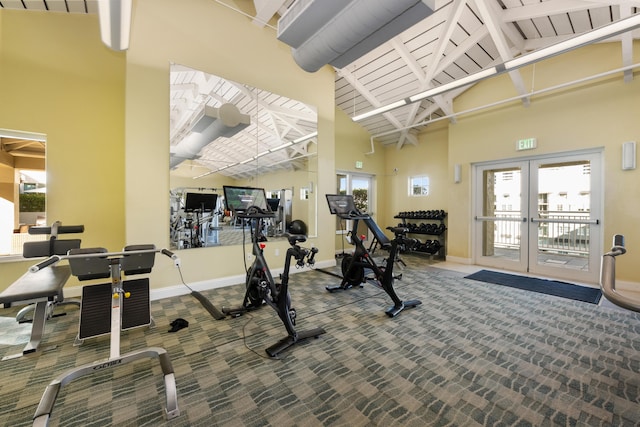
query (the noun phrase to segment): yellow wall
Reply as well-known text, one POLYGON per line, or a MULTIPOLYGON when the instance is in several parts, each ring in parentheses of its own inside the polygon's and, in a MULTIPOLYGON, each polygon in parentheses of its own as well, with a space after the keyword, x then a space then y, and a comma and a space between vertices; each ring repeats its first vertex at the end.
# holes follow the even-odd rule
MULTIPOLYGON (((640 252, 640 231, 637 226, 640 209, 639 170, 620 171, 621 142, 640 139, 640 123, 637 119, 640 85, 637 74, 630 84, 623 83, 622 75, 548 95, 534 97, 529 108, 516 103, 457 118, 457 123, 438 122, 421 134, 419 146, 406 145, 401 151, 376 144, 373 156, 368 134, 334 106, 334 75, 329 66, 312 75, 303 71, 293 62, 289 48, 277 41, 272 29, 255 27, 249 19, 210 0, 136 0, 130 49, 126 54, 110 51, 100 43, 96 16, 1 10, 0 15, 0 128, 46 133, 48 140, 48 218, 68 224, 85 223, 83 246, 103 246, 116 251, 126 244, 153 243, 162 248, 169 245, 169 63, 179 63, 306 102, 318 108, 319 123, 317 204, 319 230, 336 223, 326 207, 324 194, 336 192, 335 170, 376 174, 376 220, 382 228, 397 221, 392 218, 400 210, 445 209, 448 213, 447 255, 470 260, 471 165, 476 162, 596 147, 604 147, 605 194, 604 247, 608 246, 612 233, 625 233, 630 254, 640 252), (406 196, 407 176, 426 173, 431 177, 431 195, 421 200, 406 196), (535 135, 539 147, 532 152, 516 153, 513 141, 535 135), (463 165, 462 184, 453 184, 453 164, 463 165), (363 161, 364 169, 355 170, 356 160, 363 161)), ((619 44, 600 44, 539 63, 522 71, 524 81, 536 89, 620 66, 619 44)), ((191 282, 241 274, 241 247, 209 248, 181 252, 186 281, 191 282)), ((514 95, 513 86, 506 75, 480 83, 455 101, 456 112, 514 95)), ((170 262, 157 262, 152 281, 154 288, 180 283, 170 262)), ((1 289, 25 271, 30 262, 0 263, 1 289)), ((333 235, 322 233, 311 243, 320 248, 319 260, 333 260, 336 243, 333 235)), ((619 279, 640 282, 640 271, 633 266, 634 256, 619 258, 619 279)), ((635 56, 639 57, 639 47, 636 41, 635 56)))
MULTIPOLYGON (((353 121, 341 110, 336 107, 335 120, 336 170, 342 173, 350 173, 370 175, 374 176, 374 205, 372 210, 374 218, 377 223, 381 220, 387 203, 385 175, 385 157, 381 146, 376 142, 372 147, 369 133, 361 126, 353 121), (362 169, 356 169, 356 161, 362 162, 362 169)), ((335 248, 341 251, 344 244, 342 234, 335 236, 335 248)), ((320 210, 328 211, 326 199, 322 193, 318 202, 320 210)), ((335 174, 332 178, 330 194, 336 194, 337 180, 335 174)), ((366 229, 362 223, 358 231, 364 233, 366 229)), ((332 227, 336 218, 332 218, 332 227)), ((381 222, 380 227, 384 230, 381 222)))
MULTIPOLYGON (((319 193, 324 194, 333 187, 326 184, 325 177, 334 175, 334 73, 328 66, 313 74, 304 72, 294 62, 288 47, 276 40, 274 29, 254 26, 247 17, 209 0, 139 0, 135 2, 130 49, 127 53, 126 92, 125 112, 126 116, 125 150, 126 198, 126 239, 128 243, 150 242, 163 247, 168 245, 169 203, 169 66, 171 62, 181 64, 295 99, 316 106, 318 110, 319 193)), ((200 281, 241 274, 243 270, 241 246, 220 248, 205 248, 180 252, 186 281, 200 281)), ((152 280, 154 287, 176 284, 176 273, 170 263, 156 263, 152 280)), ((325 235, 320 235, 313 244, 323 249, 318 256, 319 261, 333 258, 332 243, 325 235)), ((318 212, 319 224, 328 219, 329 213, 321 208, 318 212)), ((276 268, 281 260, 274 260, 272 267, 276 268)))
MULTIPOLYGON (((125 56, 109 50, 100 43, 97 16, 0 10, 0 70, 0 128, 47 134, 47 217, 49 222, 59 220, 68 225, 85 224, 86 232, 81 236, 84 246, 103 246, 109 248, 122 248, 124 241, 124 112, 124 80, 125 56)), ((1 289, 24 273, 33 262, 0 263, 1 289)))
MULTIPOLYGON (((517 102, 459 118, 457 123, 449 126, 449 150, 448 169, 452 169, 455 162, 463 165, 463 182, 451 188, 449 204, 448 254, 463 258, 470 258, 471 222, 470 218, 472 193, 470 175, 472 163, 498 159, 507 159, 590 148, 603 148, 604 190, 603 251, 610 248, 612 235, 617 232, 627 235, 629 253, 640 253, 640 232, 638 225, 640 218, 640 170, 621 171, 621 146, 624 141, 640 140, 640 123, 638 116, 640 85, 638 72, 631 83, 625 84, 620 73, 608 78, 544 95, 534 96, 528 108, 517 102), (535 150, 519 152, 515 151, 515 140, 536 136, 538 145, 535 150)), ((621 55, 618 43, 595 45, 542 62, 522 70, 524 82, 535 82, 535 90, 603 72, 621 66, 621 55)), ((457 99, 454 104, 455 110, 460 111, 515 95, 510 79, 505 75, 480 83, 457 99)), ((634 267, 633 257, 621 257, 617 269, 619 280, 640 282, 640 270, 634 267)), ((640 45, 635 43, 635 55, 639 58, 640 45)))
MULTIPOLYGON (((472 163, 532 156, 601 147, 604 151, 604 222, 602 251, 609 250, 613 233, 626 234, 629 253, 640 251, 640 205, 639 170, 621 171, 621 142, 640 140, 640 122, 637 118, 640 96, 640 84, 637 71, 634 80, 625 85, 621 73, 597 82, 573 86, 550 94, 533 96, 530 107, 525 107, 518 101, 458 117, 454 124, 445 119, 433 123, 419 135, 419 146, 406 145, 399 151, 393 145, 384 149, 385 203, 378 220, 381 227, 397 223, 392 217, 398 212, 425 209, 444 209, 448 212, 446 252, 450 259, 471 262, 472 192, 472 163), (407 182, 410 175, 425 174, 430 176, 431 192, 427 198, 407 197, 407 182), (536 136, 539 148, 531 151, 515 152, 515 140, 536 136), (462 164, 462 183, 453 183, 454 164, 462 164)), ((619 43, 595 45, 536 64, 520 71, 529 91, 545 88, 621 67, 619 43)), ((453 110, 460 112, 515 96, 516 92, 508 76, 504 75, 481 82, 456 99, 453 110)), ((634 267, 633 257, 619 258, 617 271, 620 281, 640 282, 640 270, 634 267)), ((635 43, 635 56, 640 57, 640 44, 635 43)))
POLYGON ((399 151, 395 145, 384 148, 386 178, 388 191, 385 196, 384 222, 381 226, 397 225, 400 221, 393 218, 401 211, 436 210, 447 210, 452 179, 448 174, 447 160, 448 156, 448 130, 445 123, 437 123, 429 127, 419 135, 419 146, 405 144, 399 151), (430 188, 427 196, 421 197, 409 196, 409 176, 424 175, 429 177, 430 188))

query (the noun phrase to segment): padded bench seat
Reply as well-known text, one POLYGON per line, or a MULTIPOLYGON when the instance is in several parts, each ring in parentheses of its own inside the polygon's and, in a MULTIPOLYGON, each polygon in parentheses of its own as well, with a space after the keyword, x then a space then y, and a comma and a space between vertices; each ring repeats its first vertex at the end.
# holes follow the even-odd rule
POLYGON ((66 265, 45 268, 36 272, 27 272, 12 284, 0 294, 0 303, 9 308, 12 304, 30 304, 35 303, 30 341, 24 349, 22 354, 35 352, 41 340, 44 330, 46 320, 48 315, 47 310, 48 303, 62 298, 63 293, 62 290, 64 286, 71 274, 70 266, 66 265))

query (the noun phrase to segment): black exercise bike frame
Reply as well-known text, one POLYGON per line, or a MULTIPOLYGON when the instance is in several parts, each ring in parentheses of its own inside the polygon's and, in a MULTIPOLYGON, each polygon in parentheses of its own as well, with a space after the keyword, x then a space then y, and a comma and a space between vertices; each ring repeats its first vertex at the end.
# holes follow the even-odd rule
POLYGON ((315 254, 319 251, 314 247, 310 249, 301 247, 298 243, 306 242, 306 235, 290 234, 285 234, 290 246, 287 250, 285 259, 284 270, 280 278, 282 283, 276 283, 269 268, 264 255, 264 249, 265 245, 260 242, 265 219, 274 217, 274 213, 266 211, 256 207, 251 207, 245 212, 237 215, 238 217, 249 220, 252 239, 252 250, 255 258, 247 271, 245 296, 241 307, 231 308, 222 307, 223 313, 235 317, 248 311, 258 309, 265 303, 273 308, 286 328, 288 336, 266 349, 267 355, 274 357, 282 351, 302 340, 311 337, 317 337, 326 332, 323 328, 317 328, 300 332, 295 331, 296 312, 291 306, 291 301, 288 287, 291 262, 295 258, 297 267, 313 266, 315 262, 315 254))
POLYGON ((342 266, 343 277, 340 286, 326 287, 329 292, 348 289, 354 285, 369 282, 383 289, 395 304, 384 312, 390 317, 396 317, 404 308, 411 308, 421 304, 420 300, 401 300, 395 291, 393 285, 396 278, 393 273, 394 265, 398 260, 399 245, 403 236, 402 230, 392 229, 396 237, 390 241, 389 255, 384 261, 384 265, 380 266, 376 263, 364 244, 364 236, 360 237, 357 233, 359 221, 370 219, 369 215, 358 215, 352 214, 349 218, 352 222, 352 228, 348 235, 354 247, 354 252, 343 259, 342 266), (366 277, 365 268, 373 271, 373 277, 366 277))

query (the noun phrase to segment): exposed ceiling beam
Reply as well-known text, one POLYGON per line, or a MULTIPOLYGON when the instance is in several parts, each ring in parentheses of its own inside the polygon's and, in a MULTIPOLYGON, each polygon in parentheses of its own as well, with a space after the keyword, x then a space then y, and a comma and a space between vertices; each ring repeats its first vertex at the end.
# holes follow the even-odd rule
MULTIPOLYGON (((484 0, 473 0, 476 6, 484 23, 487 28, 503 62, 505 62, 513 58, 509 47, 499 26, 499 22, 494 11, 487 4, 484 0)), ((515 70, 508 73, 517 92, 520 96, 526 94, 526 89, 519 70, 515 70)), ((522 102, 527 107, 530 103, 530 97, 523 97, 522 102)))
MULTIPOLYGON (((336 70, 337 74, 342 77, 362 96, 375 108, 379 108, 382 104, 363 84, 356 79, 352 73, 348 71, 346 67, 344 68, 336 70)), ((399 129, 402 125, 392 114, 388 113, 381 114, 394 126, 399 129)))
MULTIPOLYGON (((633 40, 631 31, 621 34, 621 39, 622 61, 623 66, 629 66, 633 64, 633 40)), ((627 18, 632 15, 631 11, 632 7, 628 5, 622 6, 621 4, 620 9, 620 15, 621 19, 627 18)), ((633 79, 633 69, 629 69, 624 72, 624 83, 630 83, 633 79)))
MULTIPOLYGON (((454 0, 450 8, 448 16, 442 24, 434 47, 431 56, 432 60, 425 72, 417 61, 410 53, 404 44, 393 39, 392 46, 398 51, 410 68, 418 78, 419 82, 419 86, 418 91, 424 91, 432 86, 432 81, 435 76, 447 46, 456 27, 467 2, 466 0, 454 0)), ((422 102, 411 104, 405 126, 413 124, 422 102)), ((397 145, 398 149, 402 148, 406 139, 410 136, 408 128, 401 132, 397 145)), ((442 103, 442 98, 434 98, 433 101, 444 111, 449 110, 446 114, 451 113, 450 106, 442 103)))

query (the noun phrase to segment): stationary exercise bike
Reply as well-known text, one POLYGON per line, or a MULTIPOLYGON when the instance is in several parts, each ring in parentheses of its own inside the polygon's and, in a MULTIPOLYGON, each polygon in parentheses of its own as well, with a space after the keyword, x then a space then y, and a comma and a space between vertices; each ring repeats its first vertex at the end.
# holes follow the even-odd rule
MULTIPOLYGON (((315 248, 307 249, 298 245, 306 241, 307 236, 301 234, 284 233, 291 247, 287 249, 285 260, 284 270, 281 276, 281 283, 276 283, 267 264, 264 254, 263 230, 265 226, 265 221, 274 217, 275 213, 268 210, 265 205, 262 207, 253 205, 236 214, 249 225, 252 238, 252 248, 254 259, 246 274, 246 290, 242 306, 233 308, 222 307, 222 313, 234 317, 241 315, 246 312, 260 308, 266 303, 274 309, 287 330, 288 336, 266 349, 268 356, 273 357, 302 340, 311 337, 316 337, 327 332, 320 327, 300 332, 295 331, 296 311, 291 306, 291 298, 288 290, 289 274, 292 259, 296 259, 296 267, 313 266, 315 262, 315 254, 319 251, 315 248)), ((255 194, 257 189, 258 197, 251 197, 250 200, 261 202, 261 189, 246 188, 247 192, 255 194)), ((225 189, 225 198, 233 197, 233 191, 225 189)))
POLYGON ((396 293, 393 286, 395 278, 401 279, 401 276, 394 276, 394 264, 399 261, 398 255, 399 247, 404 243, 402 239, 406 239, 406 231, 392 229, 395 235, 393 241, 389 239, 369 215, 361 213, 356 207, 352 195, 330 195, 326 195, 331 213, 343 219, 352 221, 352 228, 348 236, 350 241, 354 246, 353 254, 348 254, 343 257, 341 266, 342 274, 342 283, 338 286, 329 286, 325 288, 330 292, 349 289, 354 286, 369 282, 383 289, 391 298, 394 305, 386 310, 386 314, 390 317, 396 317, 404 308, 412 308, 422 303, 418 300, 401 300, 396 293), (359 221, 364 222, 372 233, 380 246, 390 252, 382 266, 376 263, 364 244, 365 236, 359 236, 357 232, 359 221), (373 276, 366 276, 366 270, 372 271, 373 276))

